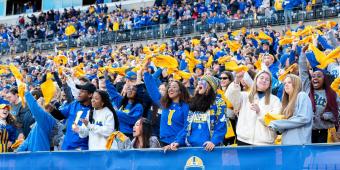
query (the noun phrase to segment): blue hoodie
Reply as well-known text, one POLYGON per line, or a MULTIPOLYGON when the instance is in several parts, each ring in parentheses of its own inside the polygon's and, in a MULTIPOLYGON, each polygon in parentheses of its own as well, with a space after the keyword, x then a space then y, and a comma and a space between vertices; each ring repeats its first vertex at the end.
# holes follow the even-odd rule
POLYGON ((48 113, 43 110, 38 104, 30 92, 26 92, 25 94, 25 98, 27 102, 27 104, 33 115, 36 121, 35 125, 23 143, 18 149, 18 152, 25 151, 49 151, 50 149, 50 136, 51 132, 55 126, 56 124, 56 120, 48 113))
POLYGON ((180 136, 178 136, 180 131, 184 128, 184 124, 187 118, 189 110, 189 106, 188 104, 183 102, 179 103, 174 103, 174 102, 170 104, 169 108, 166 108, 162 107, 160 103, 161 95, 158 90, 158 87, 155 80, 152 76, 152 75, 148 73, 144 73, 144 81, 148 92, 150 97, 154 103, 160 107, 161 107, 162 111, 160 123, 160 141, 169 144, 177 140, 180 136))

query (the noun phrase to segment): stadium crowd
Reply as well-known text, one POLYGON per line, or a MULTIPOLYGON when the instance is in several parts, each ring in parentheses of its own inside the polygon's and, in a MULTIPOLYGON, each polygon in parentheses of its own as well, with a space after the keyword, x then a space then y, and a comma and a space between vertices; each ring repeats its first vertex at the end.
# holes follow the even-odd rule
POLYGON ((317 26, 307 26, 301 21, 296 28, 288 28, 284 30, 275 30, 268 26, 257 31, 244 28, 227 32, 222 36, 217 36, 214 32, 191 38, 177 38, 163 44, 104 46, 86 51, 83 49, 52 52, 48 55, 43 55, 38 52, 30 52, 4 62, 0 66, 1 79, 0 118, 0 152, 19 151, 92 150, 143 148, 158 148, 162 147, 166 150, 176 150, 180 147, 202 147, 209 152, 217 146, 265 145, 280 144, 286 145, 335 142, 339 142, 339 85, 340 39, 338 23, 331 21, 320 21, 317 26))
MULTIPOLYGON (((0 48, 2 53, 14 53, 18 45, 28 42, 32 43, 49 41, 58 42, 67 42, 68 36, 65 32, 67 26, 74 25, 77 32, 70 37, 77 41, 77 46, 81 46, 81 42, 91 42, 98 37, 100 33, 109 32, 128 31, 159 27, 161 33, 161 37, 164 37, 164 30, 172 28, 193 20, 199 25, 217 25, 222 28, 226 26, 226 23, 232 20, 236 20, 248 18, 257 18, 258 16, 275 17, 278 12, 284 11, 286 23, 287 25, 292 23, 292 9, 307 11, 311 10, 312 6, 316 4, 316 1, 307 2, 304 0, 299 0, 295 1, 291 0, 282 1, 256 0, 243 0, 221 1, 216 0, 208 1, 197 0, 191 1, 167 1, 157 1, 153 7, 147 7, 136 10, 125 10, 118 4, 114 9, 110 10, 106 4, 97 4, 89 6, 87 10, 83 11, 74 8, 66 9, 63 11, 52 10, 45 12, 41 12, 38 14, 31 14, 19 16, 18 25, 4 25, 0 27, 0 40, 1 46, 0 48)), ((332 2, 328 0, 323 2, 325 7, 332 2)))

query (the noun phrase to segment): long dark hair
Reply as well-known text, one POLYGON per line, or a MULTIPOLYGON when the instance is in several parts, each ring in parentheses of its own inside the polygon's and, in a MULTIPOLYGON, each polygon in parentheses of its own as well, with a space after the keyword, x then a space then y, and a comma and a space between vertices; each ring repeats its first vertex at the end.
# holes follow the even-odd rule
MULTIPOLYGON (((334 117, 335 117, 335 121, 334 124, 337 130, 339 127, 338 109, 337 100, 337 95, 330 87, 331 82, 330 77, 328 74, 324 74, 323 72, 324 77, 324 81, 322 87, 322 89, 324 89, 326 94, 327 104, 326 102, 325 112, 332 112, 334 117)), ((309 96, 312 103, 313 110, 315 113, 316 109, 316 105, 314 96, 315 92, 315 90, 311 82, 310 85, 310 91, 309 96)))
MULTIPOLYGON (((179 87, 180 103, 188 103, 188 102, 190 98, 189 93, 187 89, 181 82, 177 81, 172 81, 172 82, 176 82, 177 83, 179 87)), ((172 100, 169 96, 168 94, 168 90, 170 86, 171 82, 170 81, 167 86, 165 95, 163 96, 162 97, 160 102, 163 107, 165 108, 169 108, 172 102, 172 100)))
MULTIPOLYGON (((152 134, 152 127, 151 122, 147 119, 142 117, 142 118, 139 119, 142 127, 142 136, 143 144, 142 148, 149 148, 150 146, 150 138, 152 134)), ((133 147, 136 148, 139 146, 137 145, 141 142, 137 139, 139 138, 135 138, 135 142, 133 147)))
POLYGON ((13 116, 10 112, 9 110, 8 113, 8 114, 6 118, 6 123, 16 128, 20 128, 20 126, 18 122, 16 120, 15 116, 13 116))
MULTIPOLYGON (((119 122, 118 117, 112 105, 110 100, 109 95, 106 91, 101 90, 97 90, 94 92, 97 92, 101 97, 102 102, 104 103, 103 107, 107 107, 112 113, 114 118, 114 124, 115 122, 114 126, 115 126, 114 128, 117 132, 119 129, 119 122)), ((94 123, 93 114, 94 108, 92 107, 89 114, 89 121, 90 123, 94 123)))
MULTIPOLYGON (((139 96, 137 92, 138 92, 137 86, 134 85, 133 87, 134 87, 136 92, 134 97, 133 99, 132 106, 133 108, 136 104, 141 103, 142 103, 141 101, 141 99, 142 101, 141 96, 139 96)), ((123 98, 121 102, 121 104, 122 110, 123 108, 124 110, 127 105, 129 100, 127 96, 125 96, 127 95, 123 96, 123 98)))
POLYGON ((195 111, 201 112, 205 112, 209 110, 212 105, 215 101, 216 97, 216 94, 213 89, 214 88, 210 88, 208 92, 208 94, 200 94, 197 92, 196 91, 194 97, 191 98, 189 105, 190 111, 197 112, 195 111))

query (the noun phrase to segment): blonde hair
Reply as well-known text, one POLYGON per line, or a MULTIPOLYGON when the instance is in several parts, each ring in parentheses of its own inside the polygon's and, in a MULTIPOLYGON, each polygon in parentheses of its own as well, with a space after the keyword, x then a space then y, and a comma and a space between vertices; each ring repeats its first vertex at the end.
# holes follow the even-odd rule
POLYGON ((293 90, 291 96, 288 95, 285 91, 283 92, 282 101, 282 107, 281 112, 284 116, 285 114, 285 118, 290 118, 293 114, 295 110, 295 105, 297 98, 298 93, 300 92, 302 88, 301 85, 301 79, 297 76, 293 74, 288 74, 285 79, 290 78, 292 83, 293 90))
POLYGON ((258 91, 257 88, 257 83, 258 77, 262 74, 268 74, 270 79, 270 83, 268 88, 265 92, 265 105, 269 105, 270 101, 271 90, 272 78, 271 73, 265 70, 263 70, 258 73, 257 74, 254 79, 254 82, 252 86, 249 94, 248 99, 251 102, 249 103, 253 103, 254 102, 254 98, 258 91))

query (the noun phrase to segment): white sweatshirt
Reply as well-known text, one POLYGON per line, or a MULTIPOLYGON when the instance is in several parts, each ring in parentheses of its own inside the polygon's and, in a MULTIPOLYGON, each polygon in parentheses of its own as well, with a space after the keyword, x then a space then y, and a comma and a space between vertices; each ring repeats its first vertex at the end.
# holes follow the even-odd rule
POLYGON ((273 131, 264 125, 263 120, 265 113, 279 114, 281 110, 281 103, 279 99, 275 96, 271 94, 270 97, 270 101, 269 105, 265 105, 265 97, 259 99, 258 95, 254 96, 258 103, 260 109, 260 113, 257 113, 249 108, 251 104, 248 99, 249 93, 247 92, 241 92, 240 86, 232 82, 229 86, 226 93, 228 98, 235 108, 239 110, 239 114, 236 129, 237 139, 243 142, 254 145, 268 145, 273 144, 275 139, 276 135, 273 131))
POLYGON ((106 149, 106 145, 107 139, 110 134, 114 132, 114 120, 113 113, 106 107, 100 110, 95 110, 93 111, 93 115, 94 123, 92 124, 89 123, 87 127, 83 124, 82 125, 79 129, 79 136, 82 138, 89 136, 89 142, 88 147, 89 145, 89 150, 104 150, 106 149))

